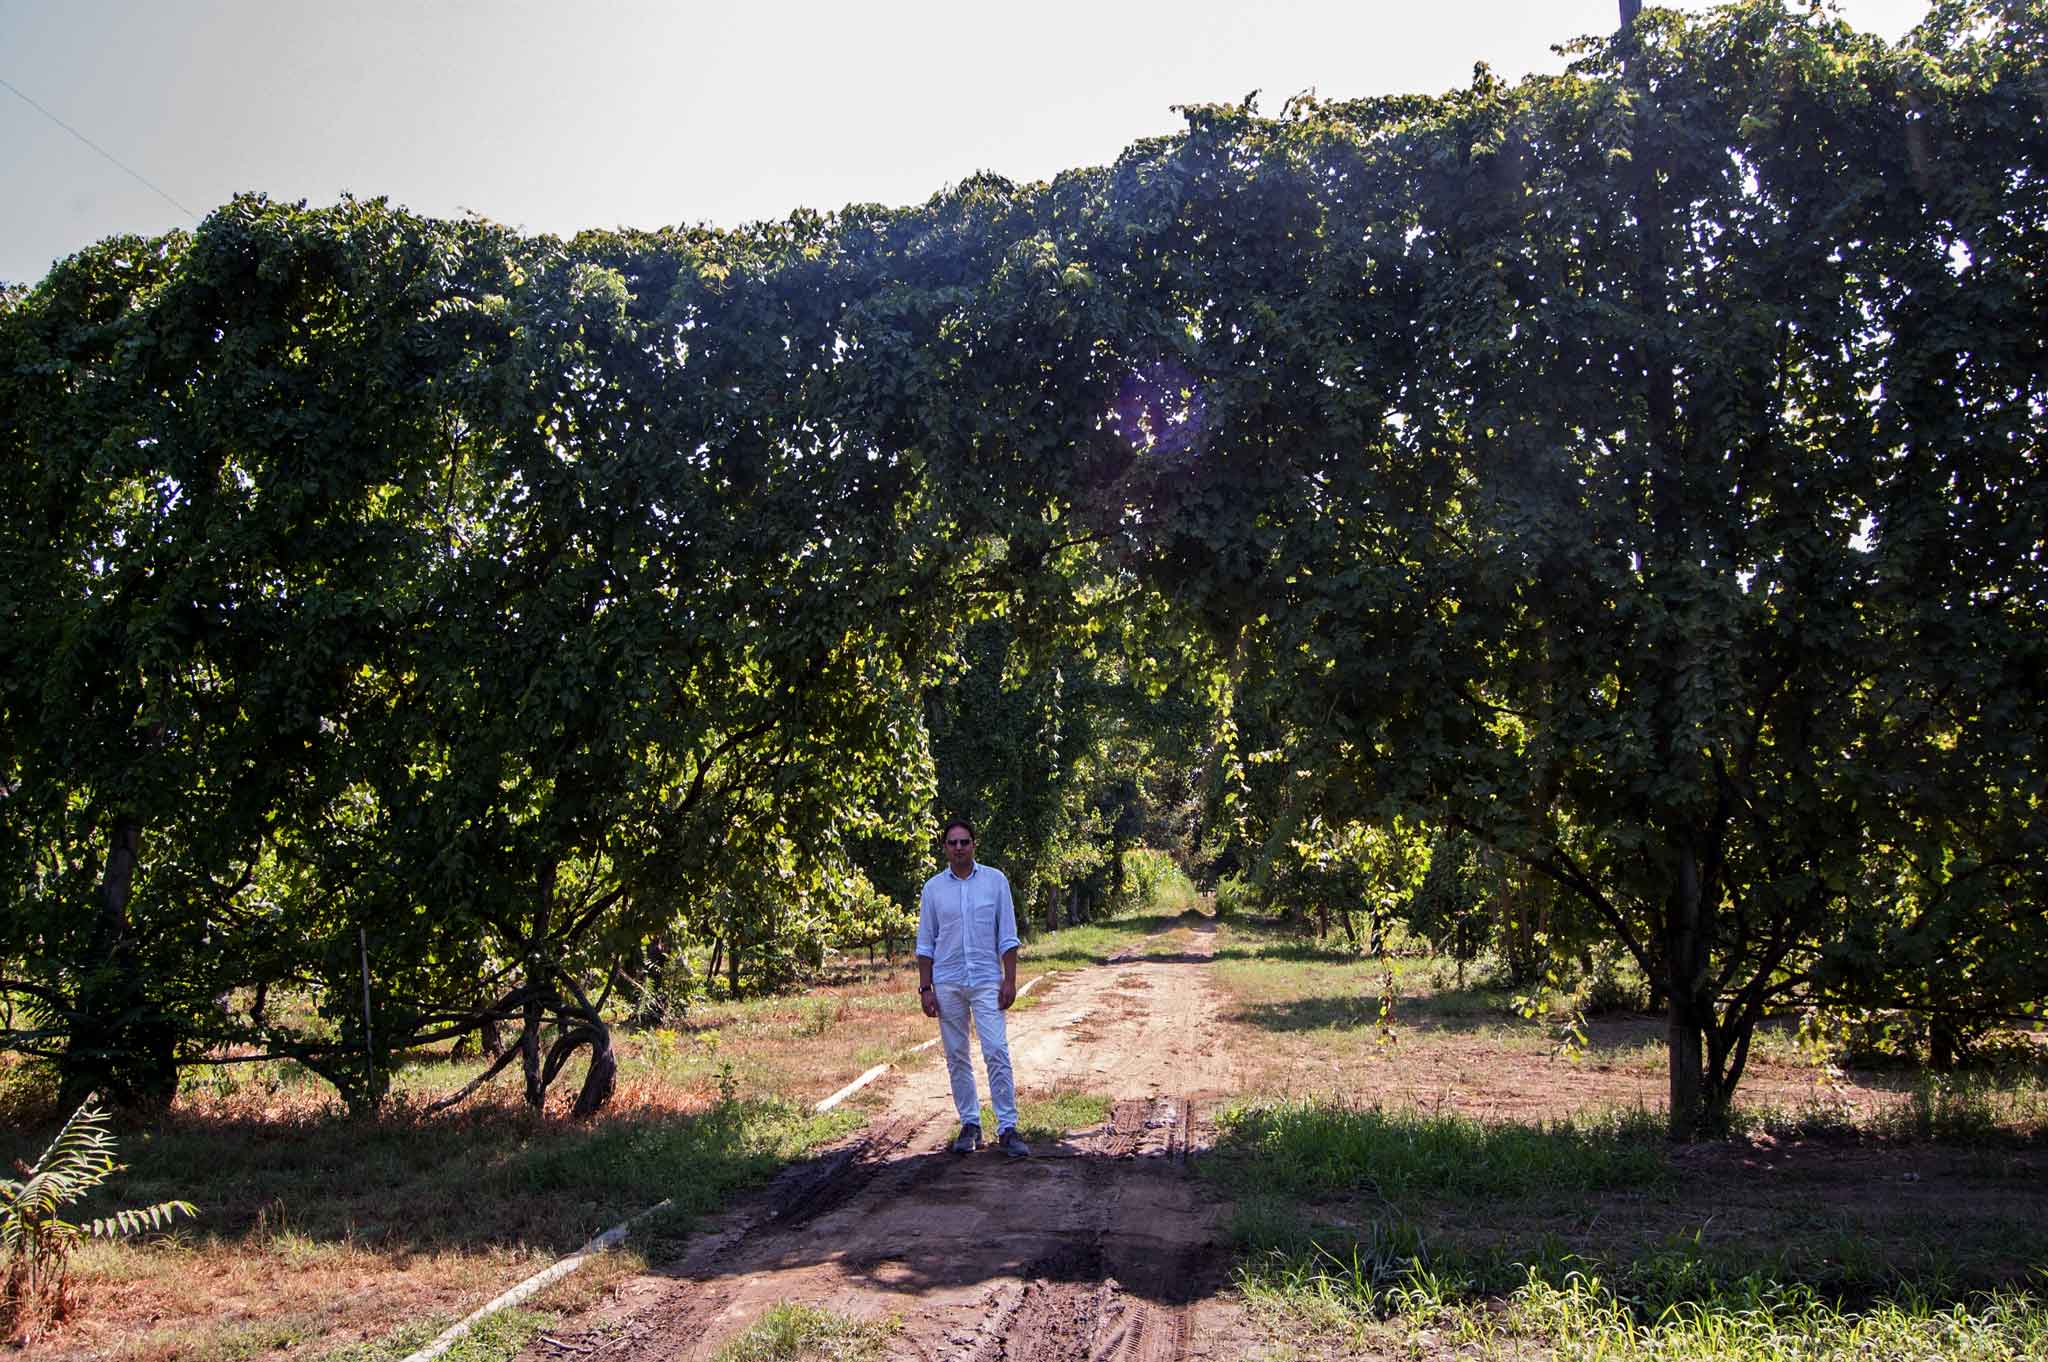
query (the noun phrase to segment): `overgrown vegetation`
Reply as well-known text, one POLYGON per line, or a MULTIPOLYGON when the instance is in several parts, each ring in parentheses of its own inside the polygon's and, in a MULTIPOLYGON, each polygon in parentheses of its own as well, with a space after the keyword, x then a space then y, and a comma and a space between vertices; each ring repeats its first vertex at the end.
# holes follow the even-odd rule
POLYGON ((867 1362, 884 1356, 886 1345, 896 1328, 894 1320, 874 1321, 851 1320, 814 1307, 800 1304, 776 1306, 715 1355, 714 1362, 867 1362))
POLYGON ((1527 1358, 1532 1347, 1623 1362, 1734 1362, 1738 1359, 1796 1359, 1800 1362, 1858 1362, 1866 1358, 1914 1359, 1918 1362, 2024 1362, 2048 1348, 2048 1302, 2026 1289, 2004 1288, 1948 1299, 1908 1285, 1895 1294, 1852 1303, 1763 1271, 1711 1266, 1683 1247, 1629 1266, 1618 1279, 1568 1256, 1553 1262, 1504 1264, 1521 1275, 1520 1284, 1486 1291, 1464 1261, 1430 1262, 1425 1255, 1383 1257, 1386 1240, 1368 1240, 1341 1254, 1318 1244, 1308 1255, 1269 1254, 1242 1278, 1247 1297, 1267 1310, 1358 1345, 1411 1338, 1413 1346, 1455 1349, 1460 1356, 1493 1359, 1527 1358))
POLYGON ((197 1209, 188 1201, 174 1198, 139 1207, 117 1209, 106 1215, 74 1224, 62 1214, 119 1170, 107 1113, 89 1100, 70 1115, 36 1163, 22 1167, 22 1180, 0 1180, 0 1251, 6 1254, 5 1270, 0 1272, 0 1337, 31 1340, 70 1310, 69 1262, 80 1241, 88 1237, 117 1239, 166 1228, 178 1215, 197 1216, 197 1209))
MULTIPOLYGON (((1241 1109, 1226 1119, 1215 1172, 1240 1198, 1234 1225, 1246 1298, 1270 1314, 1357 1345, 1450 1347, 1487 1356, 1520 1356, 1533 1344, 1575 1355, 1700 1358, 2028 1358, 2048 1333, 2048 1308, 2026 1266, 2048 1260, 2048 1234, 2029 1218, 1950 1198, 1939 1234, 1930 1236, 1923 1205, 1868 1186, 1869 1173, 1845 1175, 1843 1203, 1818 1212, 1804 1179, 1730 1206, 1724 1170, 1673 1166, 1660 1128, 1643 1116, 1531 1123, 1322 1104, 1241 1109)), ((1955 1186, 1999 1174, 1951 1163, 1945 1176, 1955 1186)), ((1856 1131, 1863 1139, 1889 1139, 1893 1128, 1881 1118, 1856 1131)), ((1834 1181, 1818 1164, 1806 1176, 1834 1181)))
POLYGON ((1223 926, 1216 977, 1232 998, 1254 1087, 1279 1094, 1225 1110, 1207 1174, 1233 1197, 1239 1286, 1291 1358, 1349 1353, 1710 1359, 2022 1359, 2041 1347, 2048 1316, 2039 1281, 2048 1248, 2037 1192, 2048 1149, 2047 1069, 2016 1037, 2007 1063, 1955 1074, 1897 1067, 1847 1072, 1782 1026, 1763 1035, 1756 1101, 1736 1107, 1722 1139, 1675 1147, 1653 1106, 1664 1055, 1654 1027, 1626 1017, 1590 1019, 1581 1049, 1559 1051, 1551 1033, 1516 1016, 1503 964, 1481 960, 1488 987, 1458 987, 1456 961, 1414 954, 1393 959, 1402 976, 1390 1038, 1371 993, 1382 964, 1279 918, 1238 917, 1223 926))
POLYGON ((1257 1186, 1310 1200, 1365 1189, 1388 1200, 1418 1191, 1473 1197, 1518 1197, 1541 1191, 1563 1193, 1652 1186, 1666 1173, 1660 1126, 1645 1112, 1629 1112, 1606 1118, 1570 1118, 1534 1125, 1488 1122, 1459 1115, 1342 1108, 1309 1100, 1234 1109, 1221 1118, 1224 1145, 1258 1166, 1257 1186))
POLYGON ((827 956, 899 933, 939 814, 980 816, 1032 922, 1083 922, 1130 899, 1131 849, 1146 845, 1285 900, 1372 952, 1397 920, 1457 959, 1490 949, 1532 999, 1602 969, 1666 1014, 1668 1113, 1680 1136, 1725 1127, 1766 1017, 1795 1008, 1877 1019, 1945 1065, 2040 1008, 2048 973, 2048 710, 2041 560, 2048 131, 2035 116, 2048 49, 2043 0, 1942 0, 1901 46, 1853 32, 1823 10, 1750 0, 1697 16, 1633 6, 1620 33, 1573 44, 1566 74, 1422 95, 1187 108, 1185 131, 1039 185, 977 175, 910 209, 863 206, 742 227, 530 238, 488 221, 430 222, 376 200, 320 209, 239 197, 188 233, 102 242, 0 303, 0 1044, 59 1065, 65 1093, 160 1107, 189 1067, 288 1058, 370 1113, 409 1051, 466 1037, 539 1108, 567 1073, 586 1117, 615 1092, 617 999, 659 1022, 712 973, 730 997, 782 987, 827 956))

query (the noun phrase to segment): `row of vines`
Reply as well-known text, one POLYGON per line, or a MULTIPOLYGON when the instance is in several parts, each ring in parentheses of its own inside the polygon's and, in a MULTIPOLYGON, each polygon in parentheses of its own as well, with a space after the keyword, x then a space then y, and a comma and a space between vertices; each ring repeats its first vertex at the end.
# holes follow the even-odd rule
POLYGON ((189 234, 102 242, 0 306, 0 958, 10 1010, 0 1043, 56 1061, 74 1090, 162 1100, 185 1063, 290 1054, 359 1104, 376 1103, 394 1051, 506 1023, 532 1100, 584 1052, 583 1111, 607 1096, 613 991, 712 939, 732 972, 900 929, 940 810, 978 813, 1037 916, 1114 889, 1125 846, 1197 839, 1288 892, 1395 904, 1454 945, 1475 901, 1522 903, 1519 949, 1626 955, 1669 1012, 1676 1130, 1725 1111, 1758 1020, 1788 1006, 1919 1008, 1958 1036, 2038 1007, 2048 973, 2043 707, 2048 685, 2048 477, 2042 470, 2048 295, 2048 13, 2037 0, 1944 1, 1902 46, 1760 0, 1693 17, 1657 10, 1575 48, 1568 73, 1426 96, 1186 109, 1187 130, 1043 184, 976 176, 913 208, 856 207, 745 227, 540 237, 352 200, 324 210, 241 197, 189 234))

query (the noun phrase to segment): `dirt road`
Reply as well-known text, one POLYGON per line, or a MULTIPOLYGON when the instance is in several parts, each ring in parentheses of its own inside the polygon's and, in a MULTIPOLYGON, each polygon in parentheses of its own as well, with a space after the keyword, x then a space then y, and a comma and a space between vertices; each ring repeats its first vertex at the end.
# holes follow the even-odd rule
POLYGON ((934 1063, 897 1079, 886 1108, 857 1138, 786 1174, 766 1194, 692 1239, 683 1261, 628 1281, 579 1334, 538 1339, 522 1357, 540 1362, 571 1358, 626 1362, 706 1358, 776 1303, 803 1302, 861 1318, 898 1317, 889 1356, 931 1362, 1148 1362, 1245 1356, 1243 1324, 1222 1292, 1226 1262, 1217 1199, 1189 1169, 1205 1142, 1207 1103, 1233 1085, 1206 966, 1214 946, 1214 921, 1193 915, 1123 957, 1040 986, 1044 1000, 1010 1015, 1011 1054, 1025 1095, 1065 1087, 1112 1097, 1111 1119, 1019 1162, 990 1151, 959 1158, 945 1151, 955 1131, 943 1064, 934 1063))

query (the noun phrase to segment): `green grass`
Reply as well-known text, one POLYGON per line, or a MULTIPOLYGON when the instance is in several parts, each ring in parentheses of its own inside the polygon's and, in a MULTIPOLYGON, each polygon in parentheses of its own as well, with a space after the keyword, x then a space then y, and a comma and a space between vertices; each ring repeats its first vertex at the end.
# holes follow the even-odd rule
MULTIPOLYGON (((447 1362, 501 1362, 518 1354, 533 1337, 553 1322, 551 1315, 515 1305, 479 1321, 471 1331, 440 1356, 447 1362)), ((320 1355, 319 1362, 397 1362, 430 1342, 455 1321, 451 1320, 415 1321, 379 1340, 345 1346, 320 1355)))
POLYGON ((2036 1072, 2007 1082, 1988 1075, 1953 1077, 1935 1075, 1925 1076, 1901 1102, 1880 1110, 1872 1122, 1874 1134, 1883 1139, 1970 1145, 1988 1145, 2018 1143, 2048 1144, 2048 1081, 2036 1072))
POLYGON ((1505 1313, 1456 1309, 1445 1319, 1455 1337, 1492 1357, 1522 1356, 1524 1339, 1546 1343, 1569 1355, 1596 1356, 1616 1362, 1779 1362, 1866 1362, 1867 1358, 1919 1362, 2026 1362, 2048 1356, 2048 1303, 2033 1293, 2007 1289, 1940 1306, 1913 1292, 1849 1309, 1819 1296, 1808 1287, 1755 1274, 1675 1299, 1653 1310, 1597 1278, 1573 1272, 1561 1284, 1535 1278, 1509 1298, 1505 1313))
POLYGON ((1182 915, 1177 911, 1169 913, 1138 913, 1040 934, 1020 950, 1020 965, 1036 970, 1076 969, 1106 963, 1113 956, 1150 936, 1172 929, 1182 915))
POLYGON ((1355 950, 1339 935, 1319 941, 1281 922, 1242 916, 1227 922, 1214 956, 1213 975, 1236 1001, 1232 1019, 1266 1031, 1320 1037, 1336 1033, 1376 1030, 1381 1018, 1380 1002, 1391 974, 1395 996, 1394 1027, 1478 1033, 1511 1048, 1550 1048, 1544 1032, 1513 1014, 1511 991, 1476 983, 1452 987, 1446 959, 1424 954, 1399 954, 1377 959, 1355 950))
POLYGON ((774 1307, 715 1355, 713 1362, 870 1362, 883 1356, 886 1345, 898 1328, 897 1320, 865 1321, 852 1319, 807 1305, 792 1303, 774 1307))
POLYGON ((1846 1077, 1821 1068, 1787 1023, 1768 1024, 1756 1037, 1747 1102, 1733 1113, 1732 1140, 1673 1151, 1657 1110, 1586 1115, 1578 1074, 1596 1091, 1639 1086, 1653 1106, 1666 1061, 1657 1024, 1625 1013, 1593 1020, 1577 1065, 1555 1056, 1555 1036, 1519 1018, 1482 968, 1464 974, 1429 956, 1359 957, 1339 938, 1320 942, 1247 913, 1225 921, 1213 974, 1234 1001, 1227 1019, 1250 1032, 1248 1091, 1309 1099, 1244 1103, 1221 1116, 1216 1154, 1201 1166, 1232 1198, 1239 1285, 1285 1357, 1376 1355, 1417 1359, 1602 1359, 1606 1362, 2004 1362, 2048 1358, 2048 1219, 2042 1215, 2040 1150, 2048 1145, 2048 1071, 2021 1063, 1956 1078, 1846 1077), (1390 969, 1395 987, 1391 1037, 1382 1032, 1380 999, 1390 969), (1495 1105, 1552 1119, 1474 1117, 1495 1105))
POLYGON ((857 1114, 836 1111, 819 1116, 791 1103, 770 1099, 722 1103, 698 1117, 648 1122, 613 1122, 594 1128, 589 1137, 573 1146, 558 1142, 506 1163, 495 1183, 512 1194, 533 1193, 559 1196, 625 1193, 627 1201, 645 1205, 667 1197, 684 1210, 701 1213, 718 1205, 733 1191, 762 1182, 787 1160, 860 1124, 857 1114))
POLYGON ((1759 1106, 1739 1102, 1731 1114, 1730 1131, 1738 1136, 1783 1139, 1822 1138, 1903 1146, 1932 1144, 1974 1149, 2009 1149, 2048 1146, 2048 1081, 2033 1073, 2004 1079, 1991 1075, 1929 1075, 1924 1075, 1896 1098, 1865 1112, 1846 1100, 1820 1092, 1793 1106, 1759 1106))
POLYGON ((1397 1224, 1354 1235, 1342 1248, 1321 1243, 1265 1250, 1240 1268, 1240 1287, 1259 1312, 1362 1347, 1430 1344, 1463 1358, 1518 1359, 1535 1355, 1631 1362, 2021 1362, 2048 1356, 2048 1303, 2037 1292, 2008 1288, 1940 1300, 1906 1283, 1893 1293, 1859 1301, 1835 1297, 1770 1270, 1734 1268, 1685 1243, 1608 1273, 1553 1250, 1518 1260, 1432 1253, 1414 1227, 1397 1224))
POLYGON ((684 1218, 712 1210, 737 1190, 762 1182, 785 1162, 859 1124, 857 1115, 839 1110, 819 1117, 795 1103, 742 1099, 695 1114, 618 1115, 580 1128, 501 1111, 424 1122, 404 1117, 310 1120, 286 1128, 173 1114, 156 1129, 124 1137, 122 1153, 130 1167, 110 1183, 104 1200, 115 1205, 177 1197, 197 1202, 203 1215, 194 1232, 202 1242, 242 1242, 291 1261, 356 1245, 406 1252, 521 1245, 548 1257, 576 1248, 591 1234, 666 1198, 684 1218))
MULTIPOLYGON (((1475 1120, 1461 1116, 1296 1102, 1239 1107, 1223 1114, 1217 1153, 1204 1167, 1236 1197, 1231 1226, 1240 1290, 1276 1333, 1383 1353, 1508 1359, 1541 1356, 1648 1362, 2010 1362, 2048 1357, 2048 1230, 2027 1213, 2029 1200, 1927 1220, 1925 1204, 1885 1201, 1880 1187, 1863 1201, 1816 1203, 1793 1182, 1771 1199, 1739 1165, 1719 1173, 1686 1173, 1670 1158, 1658 1117, 1638 1111, 1547 1123, 1475 1120)), ((2025 1152, 1982 1157, 2017 1159, 2012 1177, 2038 1176, 2025 1152)), ((1990 1109, 2006 1122, 2015 1099, 2003 1093, 1990 1109)), ((1957 1119, 1964 1131, 1982 1130, 1982 1116, 1957 1119)))
MULTIPOLYGON (((1023 1099, 1019 1101, 1019 1132, 1027 1142, 1053 1143, 1069 1131, 1099 1124, 1107 1119, 1110 1104, 1107 1098, 1073 1091, 1061 1091, 1042 1099, 1023 1099)), ((985 1139, 992 1140, 999 1131, 993 1109, 985 1103, 980 1110, 985 1139)))
MULTIPOLYGON (((398 1116, 377 1120, 311 1120, 286 1131, 243 1130, 227 1123, 170 1116, 157 1132, 132 1136, 135 1166, 123 1178, 123 1196, 172 1186, 200 1201, 205 1220, 196 1232, 144 1246, 88 1246, 120 1259, 97 1267, 103 1277, 204 1271, 211 1250, 257 1255, 293 1271, 373 1266, 365 1253, 409 1255, 481 1251, 497 1255, 504 1284, 582 1244, 590 1234, 666 1198, 670 1207, 634 1227, 634 1249, 606 1256, 645 1263, 644 1253, 673 1254, 693 1222, 819 1144, 857 1126, 860 1117, 842 1110, 820 1116, 793 1102, 741 1099, 695 1114, 619 1115, 581 1128, 502 1112, 421 1122, 398 1116)), ((256 1320, 182 1323, 137 1339, 153 1355, 235 1362, 317 1342, 335 1322, 320 1310, 285 1309, 256 1320)), ((450 1355, 465 1362, 497 1362, 518 1352, 537 1330, 557 1325, 563 1308, 544 1299, 492 1317, 450 1355)), ((382 1338, 314 1354, 327 1362, 381 1362, 406 1356, 452 1322, 452 1315, 406 1318, 382 1338)))
POLYGON ((1487 1198, 1653 1185, 1669 1177, 1664 1154, 1662 1118, 1640 1111, 1542 1123, 1488 1122, 1460 1115, 1345 1107, 1322 1102, 1294 1101, 1232 1108, 1220 1117, 1218 1156, 1209 1166, 1248 1190, 1310 1198, 1338 1196, 1369 1188, 1386 1199, 1413 1194, 1487 1198))

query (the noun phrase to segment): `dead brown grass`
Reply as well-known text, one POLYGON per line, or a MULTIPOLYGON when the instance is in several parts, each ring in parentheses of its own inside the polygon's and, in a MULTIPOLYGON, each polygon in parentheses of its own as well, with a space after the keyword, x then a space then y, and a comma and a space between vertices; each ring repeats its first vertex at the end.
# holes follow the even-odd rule
MULTIPOLYGON (((917 1007, 915 962, 837 959, 799 994, 700 1004, 673 1027, 615 1032, 621 1070, 613 1101, 595 1122, 569 1121, 575 1075, 567 1075, 542 1113, 524 1107, 515 1078, 503 1075, 457 1110, 427 1118, 424 1106, 467 1081, 485 1061, 440 1052, 416 1055, 395 1079, 390 1108, 373 1121, 348 1118, 326 1086, 287 1065, 254 1065, 192 1071, 172 1110, 152 1125, 123 1131, 121 1153, 131 1168, 106 1189, 110 1206, 181 1197, 200 1204, 200 1222, 144 1241, 87 1244, 73 1263, 74 1307, 61 1325, 11 1356, 160 1362, 269 1356, 309 1359, 439 1326, 670 1192, 660 1173, 681 1129, 703 1124, 727 1097, 803 1110, 883 1060, 912 1068, 931 1059, 906 1053, 934 1032, 917 1007)), ((32 1156, 59 1119, 48 1076, 12 1057, 0 1057, 0 1157, 32 1156)), ((626 1250, 564 1280, 531 1304, 554 1315, 576 1315, 645 1263, 626 1250)), ((711 1203, 777 1160, 734 1134, 735 1147, 703 1153, 715 1166, 711 1203)), ((656 1248, 672 1252, 683 1221, 652 1229, 656 1248)))
MULTIPOLYGON (((1380 1027, 1380 999, 1388 964, 1301 945, 1276 951, 1270 934, 1224 925, 1215 976, 1232 1001, 1223 1015, 1234 1031, 1250 1094, 1274 1097, 1344 1096, 1348 1100, 1498 1119, 1551 1120, 1607 1108, 1665 1109, 1669 1082, 1662 1018, 1623 1014, 1590 1018, 1584 1026, 1584 1046, 1569 1046, 1559 1031, 1509 1014, 1506 995, 1448 985, 1437 961, 1395 959, 1396 997, 1389 1027, 1380 1027)), ((1853 1123, 1896 1103, 1904 1081, 1898 1072, 1833 1070, 1799 1048, 1785 1028, 1760 1034, 1743 1077, 1739 1100, 1748 1108, 1787 1111, 1824 1107, 1853 1123)))
POLYGON ((1226 925, 1214 978, 1230 999, 1222 1011, 1249 1095, 1438 1117, 1532 1125, 1629 1111, 1668 1173, 1635 1186, 1486 1198, 1417 1193, 1386 1200, 1371 1189, 1302 1210, 1304 1220, 1335 1227, 1334 1243, 1366 1226, 1397 1223, 1414 1229, 1433 1250, 1479 1265, 1569 1258, 1610 1278, 1673 1251, 1697 1254, 1734 1272, 1762 1269, 1853 1297, 1908 1280, 1948 1301, 1978 1290, 2037 1281, 2048 1250, 2048 1130, 2038 1079, 2017 1075, 1986 1095, 1961 1091, 1953 1103, 1928 1105, 1926 1076, 1904 1068, 1839 1069, 1799 1048, 1788 1027, 1761 1034, 1739 1090, 1736 1136, 1694 1145, 1667 1146, 1658 1134, 1669 1091, 1662 1020, 1632 1014, 1593 1018, 1577 1055, 1559 1046, 1555 1032, 1510 1015, 1505 996, 1454 986, 1431 961, 1395 961, 1399 987, 1390 1028, 1379 1026, 1384 965, 1226 925))
MULTIPOLYGON (((931 1033, 915 1002, 915 969, 847 964, 803 995, 702 1006, 679 1027, 617 1034, 622 1072, 613 1102, 595 1122, 570 1122, 573 1081, 539 1114, 523 1107, 515 1080, 500 1079, 454 1112, 422 1116, 427 1101, 464 1083, 480 1061, 419 1055, 397 1079, 389 1111, 372 1121, 346 1117, 325 1087, 275 1065, 198 1072, 164 1118, 121 1133, 121 1155, 131 1167, 107 1188, 109 1205, 182 1197, 201 1205, 200 1222, 141 1242, 87 1244, 74 1261, 75 1307, 66 1321, 33 1345, 9 1350, 23 1359, 98 1358, 127 1362, 271 1357, 308 1359, 390 1339, 402 1324, 427 1333, 666 1194, 665 1164, 701 1154, 715 1169, 710 1203, 777 1162, 748 1129, 690 1142, 680 1132, 707 1130, 722 1097, 786 1104, 763 1127, 803 1124, 794 1113, 931 1033)), ((646 1265, 631 1251, 610 1255, 529 1303, 550 1315, 572 1316, 599 1302, 618 1280, 646 1265)), ((15 1082, 10 1103, 30 1119, 0 1137, 0 1156, 33 1155, 56 1113, 15 1082)))

